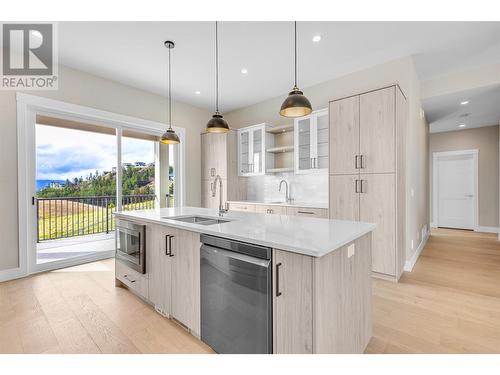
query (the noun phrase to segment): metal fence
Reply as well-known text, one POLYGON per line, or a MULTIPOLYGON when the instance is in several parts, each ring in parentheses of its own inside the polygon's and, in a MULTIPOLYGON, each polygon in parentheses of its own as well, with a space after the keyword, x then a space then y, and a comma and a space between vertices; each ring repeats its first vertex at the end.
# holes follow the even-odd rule
MULTIPOLYGON (((91 197, 72 197, 36 198, 37 222, 37 242, 92 234, 107 233, 115 229, 115 222, 113 213, 116 209, 116 196, 95 196, 91 197)), ((128 195, 122 197, 122 210, 126 210, 149 209, 154 208, 156 195, 128 195)))

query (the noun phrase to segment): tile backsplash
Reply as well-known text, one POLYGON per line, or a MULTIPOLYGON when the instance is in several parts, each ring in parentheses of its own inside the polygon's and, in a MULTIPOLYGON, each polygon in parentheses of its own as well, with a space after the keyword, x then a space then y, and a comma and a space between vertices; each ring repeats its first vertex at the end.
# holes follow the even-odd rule
POLYGON ((291 196, 295 201, 300 202, 323 203, 327 205, 329 200, 328 195, 328 172, 316 172, 318 173, 302 174, 286 173, 274 175, 255 176, 247 178, 247 199, 260 201, 269 200, 283 200, 285 196, 285 191, 279 192, 278 190, 280 181, 284 179, 289 183, 291 196))

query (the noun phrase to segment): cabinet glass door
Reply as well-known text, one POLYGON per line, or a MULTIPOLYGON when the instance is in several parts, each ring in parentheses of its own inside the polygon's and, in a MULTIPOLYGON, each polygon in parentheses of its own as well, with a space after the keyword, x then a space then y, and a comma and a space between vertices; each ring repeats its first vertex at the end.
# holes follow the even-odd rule
POLYGON ((315 152, 313 166, 316 169, 327 169, 329 166, 329 119, 328 112, 318 113, 315 117, 315 152))
POLYGON ((297 154, 296 167, 298 171, 303 171, 311 169, 312 165, 311 144, 311 136, 312 132, 311 125, 311 117, 301 119, 297 120, 296 127, 296 135, 297 139, 296 152, 297 154))
POLYGON ((240 174, 247 174, 251 172, 250 167, 250 134, 247 130, 240 133, 239 146, 240 174))
POLYGON ((250 162, 251 164, 250 171, 254 174, 259 174, 263 172, 263 138, 264 134, 263 128, 252 129, 252 157, 250 162))

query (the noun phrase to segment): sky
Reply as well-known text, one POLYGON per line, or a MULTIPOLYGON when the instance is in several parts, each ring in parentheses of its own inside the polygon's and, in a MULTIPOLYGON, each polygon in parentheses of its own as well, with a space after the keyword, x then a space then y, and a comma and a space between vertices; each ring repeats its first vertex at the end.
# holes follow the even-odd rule
MULTIPOLYGON (((91 173, 109 171, 116 165, 116 138, 112 135, 41 125, 36 125, 36 162, 37 166, 36 175, 37 180, 63 180, 81 177, 85 177, 91 173)), ((122 163, 133 163, 137 161, 148 163, 154 162, 154 143, 151 141, 122 137, 122 163)))

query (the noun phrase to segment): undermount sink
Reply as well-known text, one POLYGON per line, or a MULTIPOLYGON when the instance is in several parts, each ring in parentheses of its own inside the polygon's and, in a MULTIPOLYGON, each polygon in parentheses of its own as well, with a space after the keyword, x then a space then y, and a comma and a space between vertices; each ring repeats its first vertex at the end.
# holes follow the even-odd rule
POLYGON ((232 221, 230 220, 222 219, 210 217, 194 216, 184 216, 182 217, 163 217, 166 219, 185 222, 188 223, 198 224, 203 225, 208 225, 221 224, 232 221))

